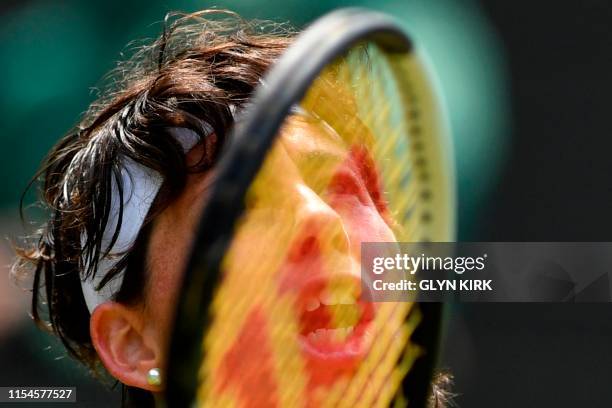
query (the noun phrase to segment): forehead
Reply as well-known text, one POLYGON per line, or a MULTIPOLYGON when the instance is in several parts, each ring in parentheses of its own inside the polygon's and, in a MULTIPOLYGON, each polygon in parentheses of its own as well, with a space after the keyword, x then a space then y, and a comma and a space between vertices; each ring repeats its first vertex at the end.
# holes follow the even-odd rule
POLYGON ((279 134, 279 140, 277 144, 280 145, 295 162, 304 163, 309 161, 319 166, 323 159, 336 159, 336 161, 345 159, 349 151, 358 144, 362 147, 367 147, 368 143, 360 137, 356 137, 354 132, 346 132, 339 133, 325 121, 316 117, 304 115, 295 115, 287 119, 279 134))

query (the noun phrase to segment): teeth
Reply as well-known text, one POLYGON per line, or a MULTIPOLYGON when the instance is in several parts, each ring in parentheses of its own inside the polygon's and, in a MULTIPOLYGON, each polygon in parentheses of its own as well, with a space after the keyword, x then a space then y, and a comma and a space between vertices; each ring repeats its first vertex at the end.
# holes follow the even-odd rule
POLYGON ((344 328, 337 328, 339 329, 335 329, 330 333, 333 339, 337 341, 342 341, 346 339, 346 329, 344 328))
POLYGON ((356 302, 354 297, 349 293, 345 293, 347 292, 340 294, 340 296, 338 300, 338 304, 346 304, 344 305, 351 304, 355 304, 356 302))
POLYGON ((346 340, 353 332, 354 328, 352 327, 345 327, 347 328, 325 329, 318 329, 314 331, 309 333, 307 337, 311 342, 318 343, 333 340, 331 341, 341 342, 346 340))
POLYGON ((320 304, 319 300, 316 298, 310 298, 306 303, 306 310, 309 311, 313 311, 319 308, 320 304))
POLYGON ((325 290, 320 293, 319 298, 320 302, 325 305, 350 304, 356 304, 355 298, 352 294, 347 291, 335 291, 333 292, 329 290, 325 290))

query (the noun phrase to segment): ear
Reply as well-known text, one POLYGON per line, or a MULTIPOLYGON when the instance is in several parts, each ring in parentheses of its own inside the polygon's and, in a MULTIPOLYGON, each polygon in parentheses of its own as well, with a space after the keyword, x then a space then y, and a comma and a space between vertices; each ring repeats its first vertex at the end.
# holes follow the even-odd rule
POLYGON ((153 368, 161 368, 161 354, 155 336, 154 330, 143 325, 144 321, 142 311, 114 302, 106 302, 95 308, 90 320, 90 332, 93 344, 103 364, 110 373, 123 384, 155 392, 161 391, 161 387, 148 384, 147 379, 147 372, 153 368))

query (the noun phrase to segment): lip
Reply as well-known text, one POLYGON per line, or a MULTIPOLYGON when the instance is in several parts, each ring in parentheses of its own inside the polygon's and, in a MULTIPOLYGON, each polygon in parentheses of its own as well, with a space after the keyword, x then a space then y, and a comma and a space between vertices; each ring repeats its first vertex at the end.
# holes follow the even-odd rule
POLYGON ((353 275, 346 274, 312 279, 302 286, 298 296, 300 330, 299 341, 302 351, 306 357, 311 368, 319 366, 329 371, 340 371, 350 369, 365 358, 369 350, 372 339, 371 328, 375 315, 375 308, 373 303, 364 301, 360 279, 353 275))

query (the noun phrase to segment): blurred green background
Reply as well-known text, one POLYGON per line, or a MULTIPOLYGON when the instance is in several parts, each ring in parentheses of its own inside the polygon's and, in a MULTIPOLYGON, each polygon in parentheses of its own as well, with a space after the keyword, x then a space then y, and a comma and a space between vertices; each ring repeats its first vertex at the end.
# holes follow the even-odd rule
MULTIPOLYGON (((4 1, 0 4, 0 113, 0 174, 4 174, 0 194, 0 232, 7 237, 21 233, 17 211, 19 196, 47 151, 78 119, 95 97, 95 88, 104 74, 114 66, 130 41, 159 35, 164 14, 170 10, 192 11, 212 7, 232 9, 245 17, 287 21, 300 28, 328 10, 345 6, 361 6, 388 12, 402 24, 428 56, 440 84, 440 90, 446 104, 454 140, 459 199, 460 239, 469 240, 478 235, 478 217, 504 163, 509 132, 507 79, 503 51, 495 33, 476 2, 468 0, 365 0, 361 1, 231 0, 214 2, 190 0, 118 0, 96 1, 68 0, 4 1)), ((59 365, 53 361, 63 355, 61 347, 33 329, 27 319, 27 294, 21 296, 3 276, 0 283, 0 313, 0 385, 42 384, 78 385, 81 404, 90 406, 103 397, 102 407, 117 399, 117 392, 108 393, 91 382, 69 362, 59 365)), ((6 244, 0 255, 3 266, 10 262, 11 253, 6 244)))

